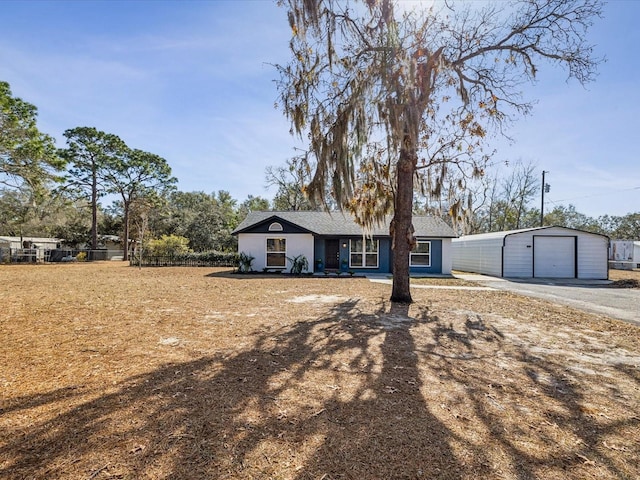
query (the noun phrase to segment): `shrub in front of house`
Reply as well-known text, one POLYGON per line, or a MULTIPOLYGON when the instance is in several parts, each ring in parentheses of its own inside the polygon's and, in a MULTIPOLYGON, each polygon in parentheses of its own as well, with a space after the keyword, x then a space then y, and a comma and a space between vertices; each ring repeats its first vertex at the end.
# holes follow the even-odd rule
MULTIPOLYGON (((218 267, 232 267, 237 268, 239 264, 238 254, 234 252, 220 252, 216 251, 198 252, 186 251, 188 252, 177 253, 166 255, 153 255, 146 252, 143 255, 142 266, 195 266, 218 267)), ((138 265, 138 259, 132 260, 131 265, 138 265)))

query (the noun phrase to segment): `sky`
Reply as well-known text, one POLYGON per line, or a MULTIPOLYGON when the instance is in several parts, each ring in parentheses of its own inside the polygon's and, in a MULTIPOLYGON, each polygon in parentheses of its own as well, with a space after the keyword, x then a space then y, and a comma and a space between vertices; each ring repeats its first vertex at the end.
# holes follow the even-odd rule
MULTIPOLYGON (((164 1, 160 0, 61 1, 3 0, 0 10, 0 80, 9 82, 13 95, 37 106, 39 129, 55 138, 58 147, 65 147, 64 130, 86 125, 120 136, 129 146, 158 154, 168 161, 181 191, 228 192, 240 202, 250 195, 271 198, 276 191, 265 186, 265 167, 282 165, 296 154, 294 147, 301 145, 289 133, 290 126, 283 113, 274 106, 278 96, 275 81, 278 76, 275 65, 288 63, 290 31, 285 10, 269 0, 164 1)), ((545 195, 545 212, 557 205, 574 205, 577 211, 589 216, 620 215, 640 211, 640 161, 637 144, 640 107, 640 3, 635 0, 612 0, 604 6, 604 18, 597 19, 588 36, 598 57, 606 57, 595 82, 584 86, 566 77, 566 72, 549 64, 542 64, 535 85, 526 86, 525 97, 537 101, 531 116, 518 120, 508 133, 513 143, 497 137, 491 141, 496 150, 495 164, 532 163, 541 177, 543 169, 551 191, 545 195)), ((531 205, 539 208, 540 198, 531 205)))

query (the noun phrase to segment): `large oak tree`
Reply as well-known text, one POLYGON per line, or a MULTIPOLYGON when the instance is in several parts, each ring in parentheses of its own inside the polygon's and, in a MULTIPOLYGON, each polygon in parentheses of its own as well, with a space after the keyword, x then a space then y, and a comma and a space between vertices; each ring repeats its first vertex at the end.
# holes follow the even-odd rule
MULTIPOLYGON (((315 202, 324 203, 328 185, 339 206, 349 209, 366 228, 392 212, 391 233, 393 241, 393 302, 411 302, 409 283, 409 253, 415 243, 411 217, 416 179, 428 194, 440 194, 446 181, 454 180, 446 190, 463 189, 465 176, 482 174, 483 142, 488 132, 499 131, 515 117, 531 112, 531 101, 521 97, 522 84, 534 80, 540 62, 562 65, 570 76, 582 83, 592 80, 597 62, 585 35, 594 18, 602 13, 598 0, 527 0, 489 5, 436 3, 439 8, 407 10, 405 4, 388 0, 344 1, 332 0, 280 0, 286 7, 293 35, 290 44, 292 59, 288 65, 278 66, 281 106, 291 122, 292 132, 309 143, 309 160, 315 171, 306 191, 315 202)), ((462 206, 460 199, 449 204, 455 216, 462 206)))

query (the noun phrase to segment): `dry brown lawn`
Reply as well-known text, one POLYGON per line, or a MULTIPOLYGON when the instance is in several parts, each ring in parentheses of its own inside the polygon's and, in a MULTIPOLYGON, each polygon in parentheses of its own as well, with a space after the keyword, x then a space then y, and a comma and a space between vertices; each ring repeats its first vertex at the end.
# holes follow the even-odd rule
POLYGON ((619 270, 609 269, 609 278, 614 281, 618 280, 627 279, 636 279, 636 280, 640 279, 640 270, 619 270))
POLYGON ((411 307, 389 305, 390 286, 350 277, 308 278, 237 276, 216 269, 181 268, 135 269, 119 263, 0 266, 0 478, 7 479, 440 479, 640 479, 640 329, 632 325, 505 292, 416 288, 411 307))
POLYGON ((640 270, 617 270, 609 269, 609 277, 613 282, 612 287, 634 288, 640 288, 640 270))

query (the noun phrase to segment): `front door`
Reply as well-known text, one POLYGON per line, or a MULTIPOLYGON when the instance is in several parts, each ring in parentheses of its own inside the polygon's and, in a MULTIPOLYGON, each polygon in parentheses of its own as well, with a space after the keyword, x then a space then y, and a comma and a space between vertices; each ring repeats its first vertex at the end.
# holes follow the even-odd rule
POLYGON ((338 239, 330 239, 325 241, 325 269, 339 269, 340 251, 340 247, 338 239))

